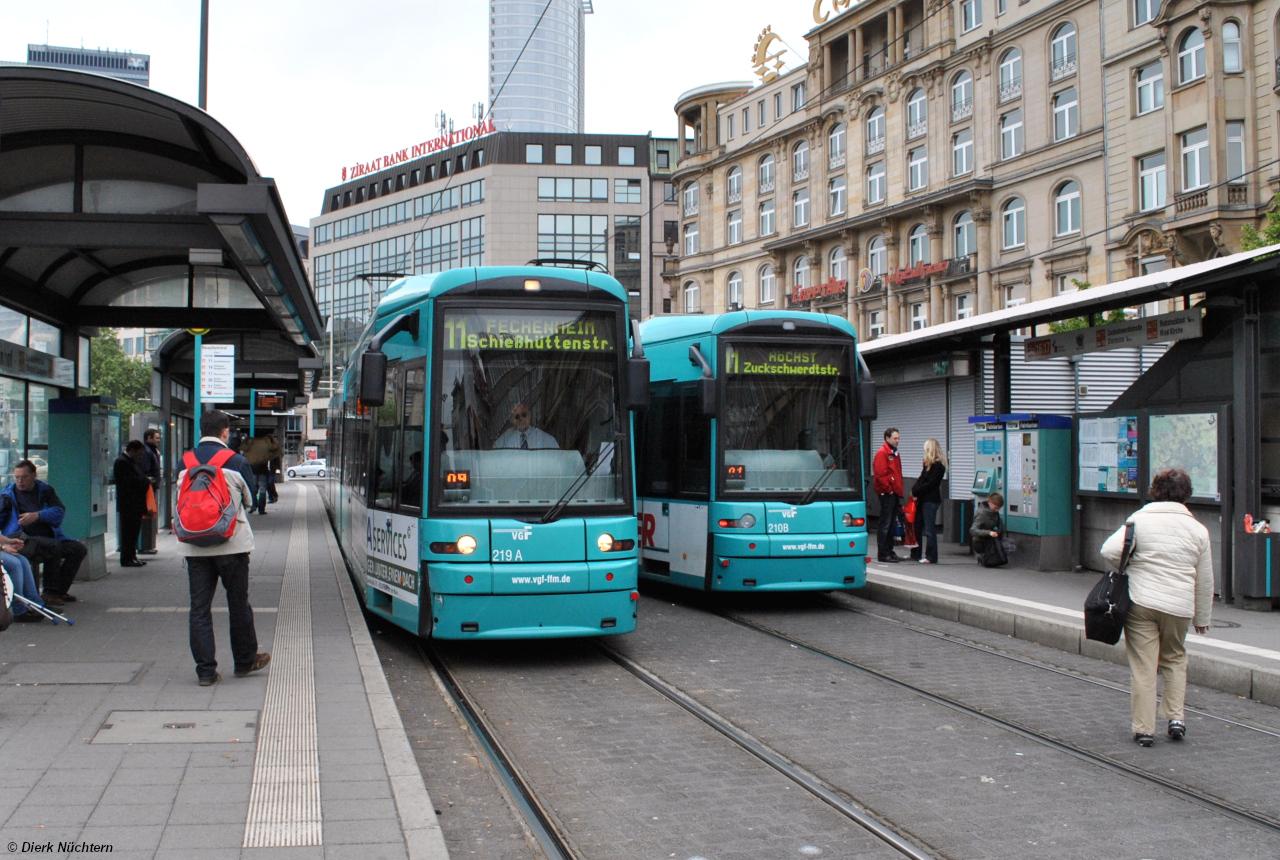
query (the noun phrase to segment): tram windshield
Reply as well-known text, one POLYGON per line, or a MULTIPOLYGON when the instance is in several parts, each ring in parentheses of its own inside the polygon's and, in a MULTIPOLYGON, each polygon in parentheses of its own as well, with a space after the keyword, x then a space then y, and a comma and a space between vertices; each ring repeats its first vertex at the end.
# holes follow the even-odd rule
POLYGON ((492 508, 546 509, 564 498, 568 515, 581 506, 618 506, 631 498, 625 416, 619 407, 620 325, 617 314, 601 311, 543 309, 445 308, 437 355, 441 363, 437 432, 432 441, 439 451, 433 496, 441 507, 475 511, 492 508))
POLYGON ((725 388, 719 422, 723 455, 722 487, 726 493, 805 493, 821 481, 816 498, 845 497, 858 489, 860 447, 850 442, 858 431, 853 409, 848 348, 841 344, 731 343, 726 346, 723 378, 725 388))

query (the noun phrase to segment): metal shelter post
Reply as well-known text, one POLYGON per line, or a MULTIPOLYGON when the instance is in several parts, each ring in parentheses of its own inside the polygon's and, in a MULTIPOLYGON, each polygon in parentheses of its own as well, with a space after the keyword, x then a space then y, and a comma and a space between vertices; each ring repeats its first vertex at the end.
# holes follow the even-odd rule
POLYGON ((194 389, 193 393, 195 418, 195 436, 198 441, 200 431, 199 426, 202 413, 202 404, 201 391, 202 381, 201 377, 202 351, 202 334, 194 334, 193 370, 194 376, 194 389))
POLYGON ((1012 413, 1011 396, 1012 392, 1011 367, 1011 336, 1007 330, 994 334, 993 369, 993 382, 994 414, 1001 415, 1012 413))

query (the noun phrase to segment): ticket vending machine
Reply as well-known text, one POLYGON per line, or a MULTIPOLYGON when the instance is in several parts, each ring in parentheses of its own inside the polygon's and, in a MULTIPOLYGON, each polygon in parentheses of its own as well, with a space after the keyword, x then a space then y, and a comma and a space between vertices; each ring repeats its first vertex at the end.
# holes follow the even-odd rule
POLYGON ((83 542, 89 551, 78 578, 96 579, 107 575, 105 537, 110 519, 109 493, 114 461, 119 451, 119 413, 113 409, 114 398, 96 396, 53 399, 49 404, 49 460, 48 479, 65 505, 66 512, 61 529, 67 536, 83 542))
POLYGON ((996 416, 977 416, 970 419, 975 431, 975 478, 973 488, 978 504, 983 504, 991 491, 998 490, 1006 499, 1001 515, 1017 548, 1013 563, 1041 570, 1071 569, 1071 559, 1071 441, 1073 418, 1063 415, 1011 414, 996 416))

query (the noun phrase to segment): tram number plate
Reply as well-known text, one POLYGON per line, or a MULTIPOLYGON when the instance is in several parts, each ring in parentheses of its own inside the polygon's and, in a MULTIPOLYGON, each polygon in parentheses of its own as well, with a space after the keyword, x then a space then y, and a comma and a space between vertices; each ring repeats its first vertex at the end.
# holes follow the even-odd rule
POLYGON ((726 478, 729 480, 745 480, 745 465, 726 465, 726 478))
POLYGON ((458 471, 446 471, 444 474, 444 489, 470 490, 470 474, 469 470, 460 470, 458 471))

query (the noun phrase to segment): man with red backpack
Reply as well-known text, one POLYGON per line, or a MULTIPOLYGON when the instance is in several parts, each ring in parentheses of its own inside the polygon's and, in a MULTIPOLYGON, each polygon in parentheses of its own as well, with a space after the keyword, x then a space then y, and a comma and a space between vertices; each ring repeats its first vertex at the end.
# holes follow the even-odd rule
POLYGON ((245 511, 253 502, 251 469, 242 456, 227 447, 231 421, 226 413, 214 411, 201 415, 199 446, 184 456, 175 507, 174 527, 180 553, 186 557, 190 590, 190 643, 200 686, 211 686, 219 681, 211 609, 218 582, 222 581, 227 597, 235 675, 242 678, 268 665, 270 653, 257 653, 257 638, 249 596, 249 560, 254 538, 245 511))

